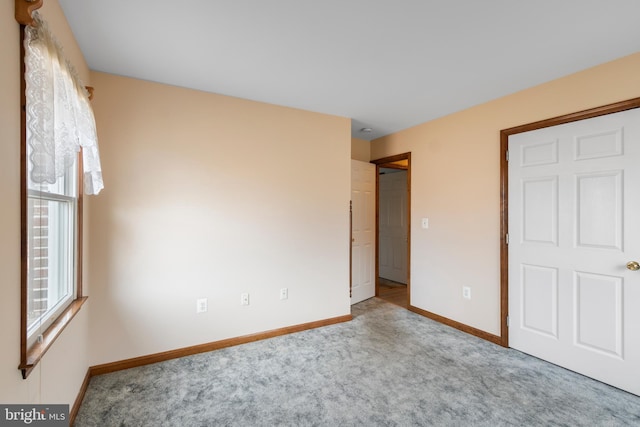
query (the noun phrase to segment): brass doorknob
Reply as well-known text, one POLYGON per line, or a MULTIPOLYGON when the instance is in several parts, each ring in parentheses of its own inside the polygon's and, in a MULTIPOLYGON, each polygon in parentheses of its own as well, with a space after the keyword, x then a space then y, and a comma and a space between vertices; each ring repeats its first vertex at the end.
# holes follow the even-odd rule
POLYGON ((638 262, 634 261, 631 261, 626 264, 626 268, 632 271, 635 271, 640 270, 640 265, 638 262))

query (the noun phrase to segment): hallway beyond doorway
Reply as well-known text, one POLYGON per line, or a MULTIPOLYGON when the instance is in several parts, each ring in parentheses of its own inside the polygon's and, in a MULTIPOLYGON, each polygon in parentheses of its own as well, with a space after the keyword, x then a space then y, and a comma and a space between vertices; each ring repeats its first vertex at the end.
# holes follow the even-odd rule
POLYGON ((408 308, 408 302, 407 285, 380 277, 378 278, 379 288, 379 293, 378 297, 386 301, 404 308, 408 308))

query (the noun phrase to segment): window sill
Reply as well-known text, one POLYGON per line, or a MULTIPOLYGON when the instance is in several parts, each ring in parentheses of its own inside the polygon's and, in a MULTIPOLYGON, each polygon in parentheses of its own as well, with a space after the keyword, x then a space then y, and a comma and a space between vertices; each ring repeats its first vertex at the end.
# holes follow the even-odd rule
POLYGON ((43 337, 42 342, 35 343, 32 347, 27 350, 26 359, 22 361, 18 369, 22 370, 22 378, 26 379, 47 351, 61 334, 66 327, 80 310, 82 306, 89 297, 80 297, 73 301, 69 306, 59 317, 42 335, 43 337))

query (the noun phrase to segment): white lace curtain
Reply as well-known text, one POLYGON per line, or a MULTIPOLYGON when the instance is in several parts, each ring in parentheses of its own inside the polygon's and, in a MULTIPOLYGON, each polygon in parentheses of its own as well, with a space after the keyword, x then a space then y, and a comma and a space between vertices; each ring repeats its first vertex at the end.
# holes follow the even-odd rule
POLYGON ((71 64, 64 58, 62 50, 49 30, 44 20, 34 11, 34 25, 25 27, 25 72, 27 109, 26 114, 26 137, 31 149, 31 180, 36 183, 55 183, 76 160, 78 152, 82 147, 85 194, 98 194, 103 187, 95 121, 88 93, 71 64))

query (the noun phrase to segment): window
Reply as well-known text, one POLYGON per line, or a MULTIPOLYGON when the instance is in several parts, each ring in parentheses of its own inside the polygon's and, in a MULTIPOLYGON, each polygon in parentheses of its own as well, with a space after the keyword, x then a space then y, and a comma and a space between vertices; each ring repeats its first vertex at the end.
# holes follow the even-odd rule
MULTIPOLYGON (((78 210, 77 161, 54 184, 36 183, 30 178, 32 166, 27 160, 27 234, 27 343, 31 347, 77 295, 76 277, 77 241, 80 236, 77 227, 78 210)), ((27 158, 28 160, 33 150, 27 145, 27 158)))
POLYGON ((90 96, 71 65, 62 54, 62 50, 49 30, 47 24, 34 10, 41 6, 42 2, 16 1, 16 18, 21 25, 23 63, 21 85, 22 100, 21 175, 21 210, 22 214, 21 235, 22 280, 21 287, 21 360, 19 368, 25 379, 86 300, 82 293, 82 216, 83 194, 98 194, 103 187, 94 116, 89 101, 90 96))

